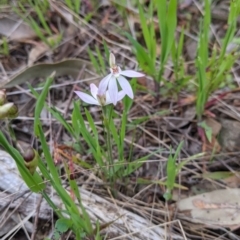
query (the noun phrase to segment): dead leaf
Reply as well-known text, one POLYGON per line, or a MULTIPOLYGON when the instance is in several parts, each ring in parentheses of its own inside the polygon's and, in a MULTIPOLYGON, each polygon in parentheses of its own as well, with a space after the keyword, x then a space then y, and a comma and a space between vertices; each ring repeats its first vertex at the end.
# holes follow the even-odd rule
POLYGON ((8 88, 13 87, 20 84, 25 83, 32 79, 39 77, 46 77, 53 73, 52 72, 56 71, 56 75, 54 76, 70 75, 76 79, 78 75, 80 70, 84 65, 89 66, 91 66, 91 63, 85 60, 81 59, 66 59, 64 60, 59 62, 53 63, 40 63, 30 67, 28 67, 20 71, 16 74, 14 75, 8 80, 0 83, 0 88, 8 88))
POLYGON ((110 12, 111 11, 109 8, 108 10, 104 15, 104 16, 101 21, 101 26, 103 27, 109 22, 110 12))
POLYGON ((212 135, 215 137, 218 135, 222 127, 222 126, 219 122, 212 118, 206 118, 205 121, 208 126, 212 129, 212 135))
POLYGON ((179 129, 183 127, 193 120, 194 119, 196 115, 196 111, 195 107, 189 107, 183 112, 183 116, 181 118, 171 119, 166 118, 167 126, 167 128, 168 130, 179 129))
POLYGON ((192 95, 190 95, 186 98, 182 99, 179 101, 179 105, 183 106, 193 104, 196 100, 196 96, 192 95))
MULTIPOLYGON (((29 67, 33 65, 33 64, 41 55, 50 50, 50 48, 46 43, 42 42, 34 42, 32 41, 35 45, 31 50, 29 53, 28 60, 28 65, 29 67)), ((48 43, 49 42, 57 42, 60 37, 60 35, 58 34, 54 34, 46 39, 48 43)))
POLYGON ((240 196, 240 189, 223 189, 221 190, 217 190, 210 192, 183 199, 178 202, 177 206, 181 214, 186 217, 192 219, 190 220, 194 222, 203 224, 214 227, 215 226, 234 227, 240 224, 240 206, 239 202, 240 196))
POLYGON ((227 178, 221 180, 221 182, 222 182, 227 186, 231 188, 238 188, 240 185, 240 174, 239 172, 236 174, 232 174, 234 175, 227 178))
POLYGON ((210 154, 215 154, 220 152, 221 150, 221 145, 219 144, 218 139, 214 136, 212 134, 212 137, 211 142, 207 141, 203 143, 203 148, 205 153, 205 151, 210 152, 212 153, 210 154))
POLYGON ((221 146, 218 141, 217 136, 219 133, 221 129, 221 124, 214 119, 210 117, 209 117, 205 119, 203 123, 205 124, 206 129, 201 128, 198 130, 201 130, 201 134, 204 134, 204 136, 202 135, 203 142, 202 149, 204 152, 207 151, 211 153, 216 153, 220 152, 221 148, 221 146), (206 135, 209 134, 209 136, 206 135))
POLYGON ((31 50, 29 53, 28 60, 28 65, 29 67, 32 66, 35 61, 43 54, 50 49, 48 45, 44 43, 37 43, 31 50))
POLYGON ((9 40, 16 41, 20 41, 28 39, 32 39, 32 38, 36 37, 36 35, 32 28, 24 22, 20 20, 14 20, 6 17, 2 17, 1 19, 0 17, 0 34, 5 36, 9 38, 9 40))

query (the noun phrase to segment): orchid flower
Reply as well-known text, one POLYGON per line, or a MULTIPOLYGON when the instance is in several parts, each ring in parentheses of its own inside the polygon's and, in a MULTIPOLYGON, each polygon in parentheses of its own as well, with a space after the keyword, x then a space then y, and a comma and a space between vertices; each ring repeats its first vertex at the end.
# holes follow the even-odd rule
MULTIPOLYGON (((106 91, 102 94, 100 94, 100 88, 98 88, 94 83, 90 84, 90 89, 91 95, 85 93, 80 91, 75 91, 75 92, 81 100, 89 104, 104 106, 112 103, 112 101, 109 95, 109 91, 106 91)), ((120 101, 125 95, 124 91, 119 91, 121 92, 117 92, 116 101, 120 101)))
POLYGON ((137 72, 133 70, 124 70, 122 71, 120 67, 115 64, 115 57, 113 53, 110 53, 109 61, 110 67, 110 71, 111 73, 102 79, 99 85, 100 94, 102 94, 108 89, 111 101, 115 106, 118 100, 118 89, 117 80, 121 87, 123 92, 132 99, 133 99, 133 93, 132 88, 130 84, 124 76, 133 78, 138 77, 142 77, 145 75, 144 74, 137 72))

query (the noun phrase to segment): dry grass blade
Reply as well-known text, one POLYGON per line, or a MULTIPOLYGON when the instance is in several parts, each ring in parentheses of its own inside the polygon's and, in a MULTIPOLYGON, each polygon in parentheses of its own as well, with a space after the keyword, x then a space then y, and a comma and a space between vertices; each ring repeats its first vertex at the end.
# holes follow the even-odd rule
POLYGON ((9 40, 16 41, 22 41, 36 37, 36 35, 32 28, 21 20, 14 20, 10 18, 6 17, 0 17, 0 34, 5 36, 9 38, 9 40))

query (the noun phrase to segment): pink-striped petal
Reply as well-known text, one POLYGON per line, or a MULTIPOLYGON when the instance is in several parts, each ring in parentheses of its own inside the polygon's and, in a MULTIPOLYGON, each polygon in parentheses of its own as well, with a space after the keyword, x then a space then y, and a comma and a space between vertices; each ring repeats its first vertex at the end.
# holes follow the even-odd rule
POLYGON ((76 91, 75 92, 81 100, 89 104, 100 105, 98 101, 94 98, 88 94, 84 93, 85 92, 76 91))
POLYGON ((137 72, 133 70, 124 70, 120 72, 120 76, 121 75, 128 77, 134 78, 137 77, 135 78, 140 77, 146 76, 144 74, 137 72))
POLYGON ((128 95, 132 100, 133 98, 133 93, 132 88, 130 84, 123 76, 119 76, 118 79, 119 84, 126 95, 128 95))
POLYGON ((100 82, 98 90, 98 94, 100 95, 104 95, 107 89, 109 82, 110 78, 112 77, 112 73, 110 73, 110 74, 103 78, 100 82))
POLYGON ((111 77, 111 79, 109 81, 108 90, 110 98, 113 104, 116 105, 117 102, 118 90, 117 82, 115 77, 111 77))

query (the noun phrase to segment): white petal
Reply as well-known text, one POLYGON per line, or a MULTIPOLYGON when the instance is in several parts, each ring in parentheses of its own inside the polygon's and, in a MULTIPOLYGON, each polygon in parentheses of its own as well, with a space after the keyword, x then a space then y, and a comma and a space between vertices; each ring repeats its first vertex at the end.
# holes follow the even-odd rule
POLYGON ((88 94, 84 93, 85 92, 76 91, 75 92, 79 97, 81 100, 89 104, 100 105, 98 101, 88 94))
POLYGON ((137 72, 133 70, 124 70, 120 72, 120 75, 124 75, 125 76, 134 78, 135 77, 141 77, 146 76, 144 74, 137 72))
POLYGON ((126 95, 128 95, 132 100, 133 98, 133 93, 132 88, 130 84, 123 76, 119 76, 118 81, 122 89, 126 95))
POLYGON ((110 97, 111 100, 114 105, 116 105, 117 101, 118 89, 117 82, 115 77, 112 77, 109 81, 108 90, 110 97))
POLYGON ((107 89, 109 82, 110 78, 112 77, 112 73, 110 73, 110 74, 103 78, 100 82, 98 90, 98 94, 100 95, 104 95, 107 89))
POLYGON ((126 94, 124 94, 126 93, 122 90, 118 92, 118 101, 122 100, 126 94))
POLYGON ((109 91, 106 91, 106 101, 105 105, 111 104, 112 102, 111 97, 110 99, 109 91))
POLYGON ((90 89, 92 96, 96 99, 97 99, 98 89, 96 85, 92 83, 90 85, 90 89))
MULTIPOLYGON (((122 89, 120 92, 119 90, 117 97, 117 101, 121 101, 124 97, 126 95, 124 91, 122 89)), ((108 90, 106 93, 106 101, 105 105, 111 104, 112 102, 109 95, 109 94, 108 90)))

